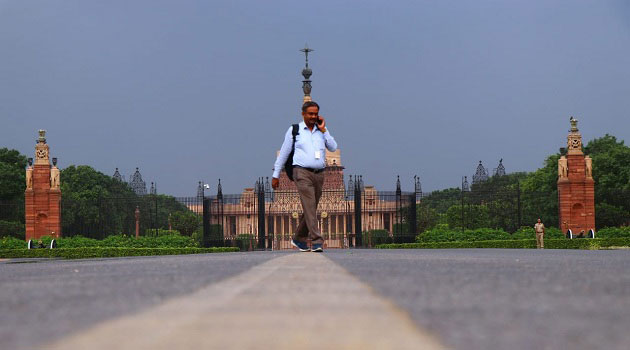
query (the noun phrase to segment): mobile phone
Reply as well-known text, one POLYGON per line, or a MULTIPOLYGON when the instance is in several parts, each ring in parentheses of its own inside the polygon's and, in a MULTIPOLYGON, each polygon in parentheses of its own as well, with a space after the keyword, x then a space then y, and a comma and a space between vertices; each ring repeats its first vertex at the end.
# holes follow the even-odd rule
POLYGON ((317 118, 317 124, 320 125, 322 124, 322 121, 319 115, 317 118))

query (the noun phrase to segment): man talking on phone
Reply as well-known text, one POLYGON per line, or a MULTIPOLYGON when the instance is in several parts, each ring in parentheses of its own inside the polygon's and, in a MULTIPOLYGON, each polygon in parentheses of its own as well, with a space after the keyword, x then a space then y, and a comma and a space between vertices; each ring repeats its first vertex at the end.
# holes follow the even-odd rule
POLYGON ((289 127, 285 135, 283 143, 275 163, 272 181, 273 190, 279 187, 279 178, 281 170, 294 148, 293 161, 293 179, 297 187, 303 209, 303 214, 291 243, 302 252, 309 251, 307 242, 310 237, 312 245, 310 251, 314 252, 323 252, 323 245, 324 241, 319 230, 316 211, 323 190, 326 149, 333 152, 337 149, 337 144, 327 128, 325 119, 319 115, 319 105, 312 101, 306 101, 302 107, 303 122, 298 123, 298 132, 293 142, 293 127, 289 127))

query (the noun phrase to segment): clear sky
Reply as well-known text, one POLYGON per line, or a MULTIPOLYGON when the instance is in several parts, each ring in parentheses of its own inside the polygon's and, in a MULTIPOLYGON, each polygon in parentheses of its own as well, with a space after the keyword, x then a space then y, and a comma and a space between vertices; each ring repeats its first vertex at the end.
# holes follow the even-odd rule
POLYGON ((460 185, 462 175, 471 176, 480 159, 491 171, 502 157, 507 171, 532 171, 541 166, 545 157, 564 145, 571 115, 576 117, 585 140, 609 133, 630 141, 630 1, 579 0, 413 1, 185 1, 0 0, 0 147, 14 148, 32 157, 38 128, 47 129, 52 155, 59 158, 60 167, 85 163, 111 176, 117 166, 127 178, 139 166, 146 182, 156 181, 159 193, 194 196, 199 179, 214 186, 220 177, 226 193, 238 193, 261 176, 271 176, 276 153, 290 124, 300 120, 303 54, 298 51, 306 43, 316 51, 311 54, 313 98, 322 105, 321 111, 340 147, 347 174, 363 174, 365 183, 392 191, 399 173, 405 190, 412 190, 413 175, 419 174, 425 191, 460 185))

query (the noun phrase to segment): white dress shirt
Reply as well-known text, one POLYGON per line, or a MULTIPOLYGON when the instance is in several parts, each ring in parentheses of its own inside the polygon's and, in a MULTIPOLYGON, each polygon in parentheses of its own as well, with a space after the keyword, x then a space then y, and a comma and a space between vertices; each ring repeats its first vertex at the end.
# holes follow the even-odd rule
MULTIPOLYGON (((296 135, 295 148, 295 152, 293 158, 293 165, 307 168, 318 169, 323 169, 325 166, 325 148, 334 153, 338 145, 327 129, 324 134, 315 126, 311 132, 303 121, 298 124, 298 135, 296 135)), ((292 131, 292 125, 285 134, 284 141, 274 165, 273 177, 278 178, 291 151, 293 142, 292 131)))

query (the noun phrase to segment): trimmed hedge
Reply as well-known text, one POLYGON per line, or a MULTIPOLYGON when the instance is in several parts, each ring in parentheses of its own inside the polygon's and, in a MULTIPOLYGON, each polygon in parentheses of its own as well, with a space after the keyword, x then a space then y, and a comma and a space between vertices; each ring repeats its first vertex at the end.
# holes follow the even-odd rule
MULTIPOLYGON (((416 242, 420 243, 443 242, 478 241, 503 240, 535 239, 534 227, 527 226, 521 227, 516 233, 511 234, 501 229, 484 228, 480 228, 472 230, 465 230, 448 228, 448 225, 438 225, 437 227, 419 234, 416 238, 416 242)), ((560 230, 554 227, 550 227, 545 229, 545 238, 552 239, 557 238, 559 239, 564 237, 560 230)))
MULTIPOLYGON (((520 249, 536 249, 536 239, 523 239, 521 240, 504 240, 472 241, 441 242, 421 243, 387 244, 379 245, 375 248, 382 249, 444 249, 467 248, 497 248, 520 249)), ((597 238, 595 239, 548 239, 544 240, 545 248, 550 249, 583 249, 596 250, 601 248, 614 247, 630 246, 630 238, 615 238, 603 239, 597 238)))
MULTIPOLYGON (((156 237, 152 237, 142 236, 137 239, 133 236, 119 235, 111 235, 102 240, 88 238, 81 236, 63 237, 56 240, 58 248, 112 247, 121 248, 195 248, 199 247, 198 243, 191 237, 184 236, 177 234, 170 234, 156 237)), ((0 238, 0 249, 18 249, 25 248, 27 244, 25 241, 10 237, 0 238)), ((52 237, 45 236, 40 239, 45 246, 49 246, 52 237)))
POLYGON ((111 247, 107 248, 97 247, 90 247, 86 248, 68 248, 46 249, 0 249, 0 258, 53 258, 76 259, 139 256, 174 255, 195 254, 230 252, 238 252, 239 248, 233 247, 203 248, 117 248, 111 247))

